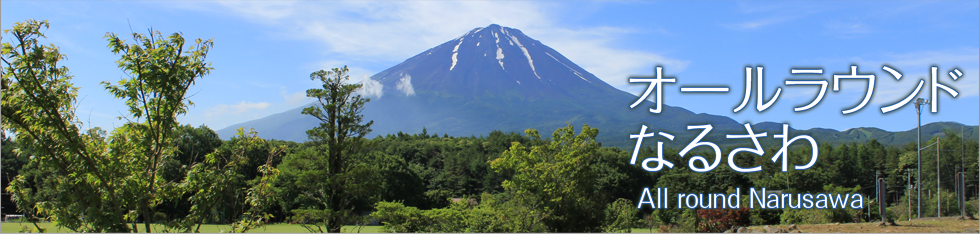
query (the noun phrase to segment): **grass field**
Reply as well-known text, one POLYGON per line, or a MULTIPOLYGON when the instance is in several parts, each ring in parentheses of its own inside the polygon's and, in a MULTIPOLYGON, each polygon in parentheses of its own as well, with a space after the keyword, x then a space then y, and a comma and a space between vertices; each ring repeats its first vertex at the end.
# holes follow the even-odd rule
MULTIPOLYGON (((262 228, 254 229, 249 232, 253 233, 307 233, 308 231, 300 225, 280 224, 269 224, 262 228)), ((33 223, 5 222, 0 223, 0 232, 5 233, 15 233, 21 230, 23 226, 33 227, 33 223)), ((213 233, 228 232, 230 229, 230 225, 207 225, 202 225, 202 226, 200 231, 204 233, 213 233)), ((64 233, 71 232, 71 230, 65 229, 59 229, 51 223, 38 223, 42 228, 46 228, 48 233, 64 233)), ((381 226, 365 226, 359 231, 362 233, 376 233, 381 232, 381 226)), ((358 232, 355 226, 344 226, 341 232, 358 232)), ((155 229, 155 232, 159 232, 163 229, 156 229, 161 226, 153 225, 155 229)), ((139 223, 139 227, 142 232, 143 225, 139 223)))

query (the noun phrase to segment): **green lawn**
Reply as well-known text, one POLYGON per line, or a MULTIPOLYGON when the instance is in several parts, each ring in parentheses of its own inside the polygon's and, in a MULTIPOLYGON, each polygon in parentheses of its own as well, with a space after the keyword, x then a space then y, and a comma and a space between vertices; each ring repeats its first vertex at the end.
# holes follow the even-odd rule
MULTIPOLYGON (((264 227, 252 230, 249 232, 256 233, 307 233, 308 231, 300 225, 280 224, 269 224, 264 227)), ((0 232, 5 233, 15 233, 20 231, 23 226, 33 227, 33 223, 5 222, 0 223, 0 232)), ((200 231, 206 233, 210 233, 229 232, 226 230, 230 230, 230 225, 202 225, 200 231)), ((67 229, 59 229, 50 223, 38 223, 42 228, 46 228, 48 233, 66 233, 71 231, 67 229)), ((359 231, 363 233, 376 233, 381 232, 381 226, 365 226, 359 231)), ((355 226, 344 226, 342 230, 344 232, 357 232, 357 231, 355 226)), ((139 227, 142 232, 143 225, 139 223, 139 227)), ((160 232, 161 230, 155 228, 154 232, 160 232)), ((161 227, 157 225, 152 225, 156 228, 161 227)))

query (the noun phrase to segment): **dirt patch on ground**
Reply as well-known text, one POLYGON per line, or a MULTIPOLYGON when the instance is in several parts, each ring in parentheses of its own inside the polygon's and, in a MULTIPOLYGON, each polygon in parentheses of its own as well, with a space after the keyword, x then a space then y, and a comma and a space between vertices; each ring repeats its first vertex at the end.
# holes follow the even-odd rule
MULTIPOLYGON (((958 217, 944 217, 942 218, 923 218, 910 221, 895 221, 896 226, 884 225, 879 225, 879 223, 842 223, 826 224, 804 225, 797 225, 793 228, 788 225, 772 225, 772 228, 776 228, 788 231, 798 230, 805 233, 910 233, 960 233, 965 232, 976 233, 980 232, 980 221, 976 220, 957 220, 958 217)), ((754 226, 749 228, 752 232, 757 233, 764 232, 764 226, 754 226)))

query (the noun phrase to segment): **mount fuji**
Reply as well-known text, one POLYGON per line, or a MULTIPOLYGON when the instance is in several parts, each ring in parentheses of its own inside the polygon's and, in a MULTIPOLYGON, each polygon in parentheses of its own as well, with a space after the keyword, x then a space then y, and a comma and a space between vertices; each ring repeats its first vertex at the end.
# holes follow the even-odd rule
MULTIPOLYGON (((532 39, 517 29, 492 24, 486 27, 476 28, 459 37, 422 52, 363 81, 365 88, 361 93, 371 98, 362 114, 365 120, 374 120, 373 130, 369 137, 399 133, 416 133, 425 128, 429 134, 435 133, 456 136, 474 136, 485 135, 495 130, 521 132, 529 128, 538 129, 542 135, 549 136, 551 132, 570 123, 579 129, 584 123, 599 129, 597 140, 605 146, 630 147, 636 142, 628 136, 638 133, 641 124, 649 126, 651 131, 666 131, 681 138, 675 141, 665 141, 666 146, 683 147, 700 132, 686 130, 687 125, 713 124, 714 130, 703 140, 720 143, 727 142, 725 134, 744 134, 744 126, 725 116, 694 113, 682 108, 663 105, 661 114, 652 114, 646 110, 654 104, 648 101, 630 110, 629 105, 636 101, 637 96, 614 88, 540 41, 532 39)), ((216 132, 223 138, 230 138, 239 127, 255 128, 262 138, 302 142, 307 139, 305 131, 318 125, 317 119, 301 114, 302 107, 259 119, 233 125, 216 132)), ((809 134, 832 141, 848 141, 856 137, 829 129, 813 129, 802 131, 795 131, 791 134, 809 134)), ((754 132, 768 131, 773 135, 781 131, 781 125, 769 122, 754 124, 754 132)))

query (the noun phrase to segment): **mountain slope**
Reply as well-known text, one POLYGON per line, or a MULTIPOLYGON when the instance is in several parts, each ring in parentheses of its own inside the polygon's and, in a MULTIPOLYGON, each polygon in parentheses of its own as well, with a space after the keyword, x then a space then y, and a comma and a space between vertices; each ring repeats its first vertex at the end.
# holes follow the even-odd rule
MULTIPOLYGON (((597 139, 606 146, 631 147, 635 140, 629 138, 629 134, 637 134, 641 124, 649 125, 651 131, 666 131, 678 137, 674 142, 657 137, 670 147, 683 147, 700 132, 686 130, 687 125, 712 124, 715 130, 704 140, 726 145, 733 141, 724 139, 725 133, 744 134, 742 125, 728 117, 693 113, 680 107, 664 106, 661 114, 652 114, 646 110, 655 104, 648 101, 631 110, 629 106, 637 99, 635 95, 616 89, 566 58, 559 52, 529 37, 519 30, 492 24, 487 27, 474 29, 459 37, 427 50, 372 76, 365 84, 372 88, 380 88, 381 97, 373 97, 363 112, 365 120, 375 120, 371 137, 401 132, 416 133, 427 127, 427 132, 459 136, 482 135, 495 130, 520 132, 529 128, 537 129, 546 137, 555 129, 570 123, 579 128, 586 123, 601 130, 597 139)), ((230 138, 238 127, 253 127, 265 138, 299 141, 306 141, 305 131, 317 125, 316 119, 300 114, 301 107, 285 112, 231 126, 217 132, 223 137, 230 138)), ((887 133, 857 134, 842 134, 832 130, 812 129, 791 134, 812 133, 833 142, 865 139, 887 133)), ((755 127, 771 131, 770 135, 776 134, 782 127, 774 123, 757 123, 755 127)))

